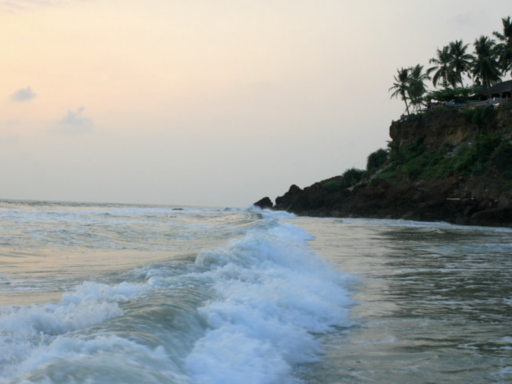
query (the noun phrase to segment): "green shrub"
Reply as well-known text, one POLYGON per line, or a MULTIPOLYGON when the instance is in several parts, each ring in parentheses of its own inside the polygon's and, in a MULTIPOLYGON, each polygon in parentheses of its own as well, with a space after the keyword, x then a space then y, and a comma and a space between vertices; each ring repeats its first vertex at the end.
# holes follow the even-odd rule
POLYGON ((439 152, 444 155, 446 155, 450 153, 454 150, 455 146, 453 143, 447 140, 444 140, 440 146, 439 152))
POLYGON ((342 188, 348 188, 356 184, 362 180, 366 175, 366 171, 354 168, 352 168, 347 170, 341 175, 341 182, 342 188))
MULTIPOLYGON (((512 170, 512 142, 503 142, 499 135, 493 136, 481 134, 471 143, 463 143, 457 147, 448 141, 443 142, 437 150, 428 150, 421 137, 413 142, 404 142, 400 148, 395 142, 388 142, 388 157, 390 163, 383 174, 377 175, 379 179, 404 178, 412 181, 421 179, 426 180, 445 178, 448 173, 455 171, 462 176, 473 174, 480 174, 484 172, 491 166, 502 172, 512 170)), ((487 114, 482 113, 478 119, 487 114)))
POLYGON ((489 159, 490 164, 491 164, 497 168, 502 171, 507 171, 512 169, 512 144, 509 142, 502 142, 496 149, 492 154, 489 159))
POLYGON ((388 180, 396 178, 397 174, 397 172, 396 168, 392 169, 388 169, 382 172, 375 176, 376 179, 381 179, 388 180))
POLYGON ((381 148, 370 154, 367 159, 367 166, 366 168, 368 172, 373 172, 382 167, 386 162, 388 158, 388 151, 384 149, 381 148))
POLYGON ((356 184, 362 180, 366 177, 367 173, 366 171, 354 168, 352 168, 347 170, 340 176, 334 179, 328 181, 321 185, 323 188, 330 192, 334 192, 351 187, 356 184))
POLYGON ((467 108, 459 110, 459 114, 463 115, 468 123, 474 124, 478 127, 482 127, 486 125, 489 121, 495 118, 496 112, 493 106, 485 106, 487 107, 467 108))
POLYGON ((460 103, 466 101, 471 94, 478 93, 479 89, 478 87, 458 87, 456 88, 449 88, 438 90, 433 91, 428 94, 427 98, 435 100, 442 102, 454 101, 460 103))
POLYGON ((481 162, 485 162, 489 159, 492 154, 501 143, 501 138, 496 136, 492 137, 486 136, 488 135, 480 134, 477 139, 474 146, 476 159, 481 162))
POLYGON ((410 179, 413 180, 417 179, 421 174, 423 170, 421 166, 418 162, 411 162, 402 166, 400 170, 410 179))
POLYGON ((341 184, 341 177, 338 177, 338 178, 325 182, 327 183, 322 184, 322 187, 329 192, 333 192, 338 191, 342 189, 341 184))

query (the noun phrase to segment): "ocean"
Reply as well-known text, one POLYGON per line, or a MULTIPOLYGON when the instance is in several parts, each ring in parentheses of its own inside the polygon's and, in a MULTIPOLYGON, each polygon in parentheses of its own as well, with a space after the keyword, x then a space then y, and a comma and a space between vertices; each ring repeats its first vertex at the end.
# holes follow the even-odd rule
POLYGON ((0 200, 0 383, 90 383, 269 384, 399 383, 512 383, 512 230, 504 228, 465 227, 441 223, 422 223, 409 221, 296 217, 290 213, 249 208, 244 209, 46 202, 0 200))

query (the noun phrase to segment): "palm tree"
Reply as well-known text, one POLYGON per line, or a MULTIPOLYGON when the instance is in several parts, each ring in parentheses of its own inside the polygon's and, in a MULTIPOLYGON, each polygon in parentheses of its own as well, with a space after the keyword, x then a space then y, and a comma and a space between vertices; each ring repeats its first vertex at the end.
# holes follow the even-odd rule
POLYGON ((434 87, 436 87, 440 79, 441 83, 444 88, 447 88, 452 81, 452 77, 450 69, 451 56, 449 47, 445 46, 442 50, 437 49, 437 58, 433 58, 429 60, 429 63, 437 64, 426 71, 429 76, 432 72, 436 71, 432 79, 434 87))
POLYGON ((481 85, 488 88, 495 83, 501 81, 501 75, 500 68, 497 57, 496 43, 486 36, 481 36, 480 38, 476 39, 474 44, 476 56, 473 62, 472 72, 478 85, 481 85))
POLYGON ((409 78, 409 85, 407 91, 412 104, 417 111, 423 103, 423 95, 427 92, 427 88, 425 84, 425 80, 430 80, 428 73, 423 73, 423 66, 418 64, 414 67, 409 68, 410 73, 409 78))
POLYGON ((512 24, 510 16, 502 19, 503 27, 503 34, 496 31, 492 33, 502 42, 496 46, 499 53, 499 62, 504 74, 510 70, 512 75, 512 24))
POLYGON ((393 91, 391 98, 395 97, 396 98, 401 97, 402 101, 404 101, 406 108, 407 114, 410 114, 409 110, 409 106, 407 101, 408 97, 409 77, 409 68, 402 68, 397 71, 397 75, 393 76, 395 81, 389 91, 393 91))
POLYGON ((455 89, 458 83, 463 87, 463 73, 469 73, 471 69, 471 65, 474 58, 472 54, 466 53, 467 48, 469 44, 464 45, 462 40, 457 40, 453 42, 450 42, 449 46, 450 56, 450 70, 451 74, 448 78, 451 80, 451 84, 455 89))

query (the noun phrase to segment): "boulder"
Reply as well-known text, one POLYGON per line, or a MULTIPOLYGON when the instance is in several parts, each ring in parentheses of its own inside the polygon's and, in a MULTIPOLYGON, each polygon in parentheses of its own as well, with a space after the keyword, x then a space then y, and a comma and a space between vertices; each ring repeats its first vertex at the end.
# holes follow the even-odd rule
POLYGON ((271 209, 273 206, 273 204, 270 198, 269 197, 265 197, 261 199, 253 204, 254 205, 262 209, 271 209))
POLYGON ((473 225, 496 226, 512 226, 512 208, 495 208, 475 213, 471 217, 469 222, 473 225))

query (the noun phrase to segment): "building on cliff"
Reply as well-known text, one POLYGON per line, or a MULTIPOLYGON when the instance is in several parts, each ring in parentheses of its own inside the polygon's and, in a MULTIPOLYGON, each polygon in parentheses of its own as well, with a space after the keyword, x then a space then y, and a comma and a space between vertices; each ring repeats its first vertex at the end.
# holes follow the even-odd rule
POLYGON ((505 81, 494 85, 489 88, 488 92, 491 97, 498 97, 502 99, 508 100, 512 100, 512 80, 508 80, 510 81, 505 81))

